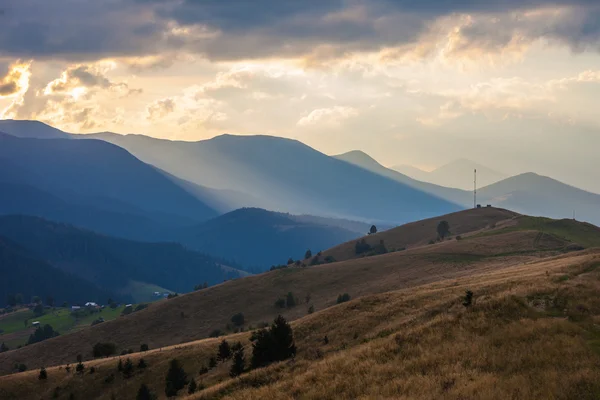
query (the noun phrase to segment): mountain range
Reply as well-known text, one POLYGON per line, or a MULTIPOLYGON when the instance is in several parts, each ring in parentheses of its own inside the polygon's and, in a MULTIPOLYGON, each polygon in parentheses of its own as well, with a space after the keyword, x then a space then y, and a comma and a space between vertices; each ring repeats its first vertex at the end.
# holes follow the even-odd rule
POLYGON ((477 181, 479 187, 487 186, 508 178, 509 176, 467 159, 458 159, 428 172, 409 165, 399 165, 391 167, 391 169, 418 180, 444 186, 468 190, 473 190, 474 182, 473 170, 477 170, 477 181))

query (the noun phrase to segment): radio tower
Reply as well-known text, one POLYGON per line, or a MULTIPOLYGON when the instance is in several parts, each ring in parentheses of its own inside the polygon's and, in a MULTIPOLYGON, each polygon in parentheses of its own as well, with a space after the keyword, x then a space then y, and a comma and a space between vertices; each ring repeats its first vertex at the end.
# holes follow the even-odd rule
POLYGON ((474 170, 474 208, 476 208, 477 200, 477 172, 475 168, 474 170))

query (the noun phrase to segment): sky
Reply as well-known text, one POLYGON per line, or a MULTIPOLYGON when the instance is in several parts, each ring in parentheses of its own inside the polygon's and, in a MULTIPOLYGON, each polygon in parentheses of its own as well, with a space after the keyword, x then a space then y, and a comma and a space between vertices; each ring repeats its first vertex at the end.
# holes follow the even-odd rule
POLYGON ((173 140, 203 140, 225 133, 245 135, 265 134, 297 139, 329 155, 361 149, 388 167, 405 163, 429 170, 459 158, 467 158, 508 174, 533 171, 600 193, 596 161, 600 145, 600 4, 597 0, 303 0, 5 0, 0 3, 0 118, 37 119, 74 134, 104 131, 141 134, 173 140))

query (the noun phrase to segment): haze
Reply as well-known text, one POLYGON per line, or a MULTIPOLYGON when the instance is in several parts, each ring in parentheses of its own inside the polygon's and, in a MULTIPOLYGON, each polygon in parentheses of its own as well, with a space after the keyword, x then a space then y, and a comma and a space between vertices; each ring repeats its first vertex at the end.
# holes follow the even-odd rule
POLYGON ((263 0, 250 4, 242 1, 111 1, 30 0, 3 2, 0 18, 0 119, 37 119, 72 133, 100 132, 137 133, 162 138, 195 141, 226 133, 245 135, 265 134, 294 138, 330 155, 357 149, 364 150, 386 166, 410 165, 429 170, 460 158, 467 158, 508 175, 531 171, 550 176, 588 190, 600 191, 591 168, 598 147, 600 120, 595 105, 600 89, 600 4, 591 0, 425 1, 308 1, 297 3, 263 0))

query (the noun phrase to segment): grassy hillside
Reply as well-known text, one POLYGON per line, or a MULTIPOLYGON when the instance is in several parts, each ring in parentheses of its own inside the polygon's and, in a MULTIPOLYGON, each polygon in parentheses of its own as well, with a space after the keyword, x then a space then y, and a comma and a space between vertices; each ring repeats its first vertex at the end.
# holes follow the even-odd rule
MULTIPOLYGON (((180 360, 186 372, 204 387, 189 399, 286 399, 290 398, 321 399, 355 398, 478 399, 596 399, 600 394, 600 332, 594 322, 600 318, 600 303, 595 295, 600 288, 600 251, 591 251, 568 254, 444 280, 429 284, 363 297, 299 318, 293 325, 298 354, 295 359, 252 371, 234 379, 228 377, 230 362, 221 363, 206 373, 201 370, 216 353, 219 339, 209 339, 132 355, 134 366, 142 356, 148 365, 145 369, 136 368, 132 377, 126 379, 117 370, 118 357, 85 362, 85 374, 68 373, 64 366, 48 368, 48 380, 37 380, 38 370, 0 377, 0 397, 4 399, 49 398, 58 386, 61 399, 69 397, 92 399, 133 398, 142 383, 147 384, 160 398, 164 398, 164 382, 169 360, 176 358, 180 360), (467 308, 462 304, 466 289, 474 292, 473 304, 467 308), (95 374, 88 372, 93 365, 95 374)), ((227 337, 229 341, 241 340, 250 358, 249 333, 241 333, 227 337)), ((181 398, 186 398, 186 390, 181 390, 181 398)))
MULTIPOLYGON (((113 291, 101 288, 77 276, 64 271, 51 265, 34 253, 20 246, 14 242, 0 235, 0 304, 4 305, 9 294, 13 295, 22 294, 24 302, 29 303, 33 296, 38 296, 45 301, 48 296, 52 296, 58 305, 65 301, 72 302, 85 302, 90 301, 99 302, 117 294, 113 291)), ((125 294, 124 299, 129 299, 125 294)))
MULTIPOLYGON (((204 254, 189 250, 178 244, 172 243, 147 243, 115 238, 65 224, 48 221, 37 217, 21 216, 0 216, 0 235, 5 235, 13 241, 58 269, 82 279, 100 288, 121 294, 129 300, 133 297, 129 294, 134 290, 137 298, 150 295, 157 290, 156 286, 164 287, 172 291, 185 292, 192 291, 195 285, 206 282, 211 285, 222 282, 225 278, 235 278, 241 275, 234 270, 224 271, 219 260, 204 254), (132 286, 132 282, 146 283, 132 286)), ((22 285, 27 284, 34 277, 23 280, 22 285)), ((8 270, 10 274, 10 265, 7 265, 8 270)), ((100 302, 105 303, 105 297, 100 302)), ((1 304, 5 299, 0 299, 1 304)))
MULTIPOLYGON (((242 312, 246 320, 245 328, 271 320, 279 313, 292 320, 305 316, 311 305, 318 311, 335 305, 339 294, 347 293, 353 298, 396 290, 448 279, 464 277, 477 273, 496 270, 564 252, 568 243, 559 238, 534 231, 520 231, 459 241, 453 240, 373 257, 360 258, 313 267, 293 267, 229 282, 156 304, 148 309, 127 317, 79 332, 77 337, 63 336, 21 350, 0 355, 0 373, 7 373, 15 362, 24 362, 31 366, 51 365, 71 361, 78 353, 89 359, 92 344, 109 339, 120 349, 137 348, 142 343, 147 343, 153 348, 192 341, 206 337, 217 328, 225 332, 234 313, 242 312), (275 306, 275 301, 286 296, 291 291, 297 302, 296 307, 282 309, 275 306)), ((481 225, 479 215, 483 213, 510 216, 509 211, 495 210, 473 210, 464 212, 462 226, 471 225, 476 229, 481 225)), ((451 215, 444 218, 459 221, 458 215, 451 215)))
POLYGON ((114 320, 119 317, 125 308, 125 305, 120 305, 115 308, 106 307, 97 313, 90 313, 86 315, 76 315, 71 312, 70 308, 60 308, 47 309, 45 314, 41 316, 35 316, 32 310, 26 308, 7 314, 0 316, 0 343, 4 343, 11 349, 15 349, 21 345, 25 345, 29 336, 35 329, 32 325, 32 321, 37 321, 42 325, 49 324, 62 335, 70 333, 90 326, 93 321, 101 317, 106 321, 114 320))
MULTIPOLYGON (((432 240, 437 240, 437 225, 444 220, 448 222, 452 236, 461 235, 487 229, 492 229, 504 222, 508 221, 517 216, 514 212, 496 208, 481 208, 468 210, 406 224, 401 226, 361 238, 365 240, 370 246, 376 246, 383 240, 387 251, 394 251, 411 248, 428 244, 432 240)), ((329 256, 338 261, 362 257, 355 252, 356 239, 323 252, 319 259, 323 260, 329 256)))

